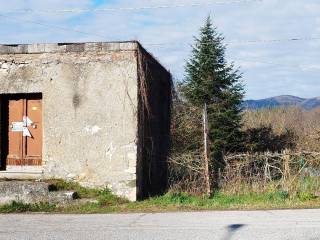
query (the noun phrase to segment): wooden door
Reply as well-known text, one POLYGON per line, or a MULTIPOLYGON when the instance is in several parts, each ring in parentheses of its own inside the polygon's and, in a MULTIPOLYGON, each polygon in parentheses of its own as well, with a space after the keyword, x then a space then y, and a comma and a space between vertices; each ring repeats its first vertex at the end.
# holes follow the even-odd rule
POLYGON ((9 121, 8 134, 8 153, 6 165, 22 165, 23 153, 23 132, 18 129, 18 122, 22 122, 24 111, 24 101, 21 99, 17 99, 15 100, 9 100, 8 103, 8 107, 9 111, 8 112, 9 116, 8 117, 9 121))
POLYGON ((7 166, 15 166, 19 165, 24 166, 37 166, 41 165, 42 159, 42 104, 41 99, 23 98, 18 99, 9 99, 8 102, 8 125, 9 123, 8 132, 8 153, 6 163, 7 166))

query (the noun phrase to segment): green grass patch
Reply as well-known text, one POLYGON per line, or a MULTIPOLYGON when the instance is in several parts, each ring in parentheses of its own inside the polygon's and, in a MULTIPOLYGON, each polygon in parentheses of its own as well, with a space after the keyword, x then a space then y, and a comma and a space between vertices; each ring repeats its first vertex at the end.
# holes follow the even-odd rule
POLYGON ((218 192, 210 197, 206 197, 196 196, 181 192, 169 192, 165 195, 148 199, 143 201, 131 202, 123 198, 116 196, 108 189, 91 189, 82 187, 76 183, 67 183, 61 180, 53 180, 49 182, 55 187, 55 190, 70 190, 78 192, 80 199, 71 204, 67 204, 62 206, 58 206, 46 203, 32 204, 26 204, 15 202, 6 205, 0 206, 0 213, 33 212, 75 213, 107 213, 130 212, 155 212, 178 211, 215 210, 242 210, 277 209, 302 208, 320 208, 320 198, 318 198, 310 191, 303 191, 292 193, 280 190, 274 190, 264 193, 249 192, 237 193, 218 192))
POLYGON ((45 203, 31 204, 27 204, 19 202, 13 201, 12 203, 0 206, 0 212, 3 213, 13 213, 32 212, 53 212, 56 208, 57 207, 53 204, 45 203))
POLYGON ((63 180, 57 179, 53 179, 55 180, 49 180, 47 181, 50 185, 51 190, 55 190, 58 191, 62 190, 71 191, 76 191, 78 194, 80 198, 94 198, 98 197, 103 190, 87 188, 83 187, 78 183, 72 182, 67 182, 63 180))
POLYGON ((228 194, 218 193, 210 198, 204 197, 194 196, 184 193, 167 193, 166 195, 149 199, 144 201, 134 202, 126 202, 119 204, 104 206, 100 204, 88 204, 84 206, 78 206, 78 208, 68 209, 68 211, 75 212, 105 213, 110 212, 154 212, 177 211, 209 210, 246 210, 269 209, 298 208, 316 208, 320 207, 320 200, 317 198, 304 198, 296 196, 295 197, 291 196, 286 192, 276 192, 272 193, 260 194, 254 193, 236 194, 232 195, 228 194))
POLYGON ((304 193, 296 194, 291 196, 288 192, 282 191, 276 191, 278 192, 260 193, 251 193, 235 194, 217 193, 213 196, 209 198, 205 197, 194 196, 184 193, 167 193, 166 195, 135 203, 126 204, 120 208, 115 208, 116 211, 140 212, 168 211, 191 210, 242 210, 277 209, 300 208, 316 208, 320 207, 320 199, 313 196, 315 195, 304 193))

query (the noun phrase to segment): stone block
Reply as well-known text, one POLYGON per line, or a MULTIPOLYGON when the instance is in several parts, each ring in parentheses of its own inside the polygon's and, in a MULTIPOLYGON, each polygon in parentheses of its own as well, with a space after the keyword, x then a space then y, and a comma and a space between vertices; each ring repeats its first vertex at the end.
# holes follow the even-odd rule
POLYGON ((0 204, 6 204, 10 203, 14 201, 25 203, 27 203, 46 202, 48 198, 49 188, 48 184, 43 182, 20 181, 4 181, 0 182, 0 204))

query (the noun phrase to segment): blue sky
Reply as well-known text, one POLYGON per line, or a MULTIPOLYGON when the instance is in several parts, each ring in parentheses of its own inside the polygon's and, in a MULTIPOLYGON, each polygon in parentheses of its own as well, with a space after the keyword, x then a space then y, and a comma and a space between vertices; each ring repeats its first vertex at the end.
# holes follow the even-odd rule
POLYGON ((234 3, 239 0, 113 0, 13 0, 8 1, 0 0, 0 23, 0 43, 7 43, 70 42, 93 41, 138 40, 163 64, 171 71, 175 79, 182 79, 184 75, 184 64, 190 53, 190 45, 207 15, 211 14, 218 29, 225 37, 225 41, 229 44, 227 50, 227 60, 236 64, 241 69, 248 99, 256 99, 285 94, 289 94, 304 97, 320 96, 320 40, 246 43, 247 40, 258 40, 320 37, 320 0, 265 0, 242 3, 234 3), (53 10, 70 9, 85 9, 87 8, 110 8, 119 10, 100 13, 57 13, 53 10), (184 7, 158 8, 154 9, 126 10, 122 8, 139 8, 148 6, 181 5, 188 5, 184 7), (19 9, 32 9, 37 12, 32 13, 10 12, 19 9), (205 4, 197 7, 191 5, 195 3, 205 4), (68 28, 72 30, 64 30, 58 27, 68 28), (160 46, 152 44, 166 43, 160 46), (221 4, 211 4, 217 1, 221 4), (42 13, 41 10, 50 10, 42 13), (84 34, 76 31, 89 33, 84 34))

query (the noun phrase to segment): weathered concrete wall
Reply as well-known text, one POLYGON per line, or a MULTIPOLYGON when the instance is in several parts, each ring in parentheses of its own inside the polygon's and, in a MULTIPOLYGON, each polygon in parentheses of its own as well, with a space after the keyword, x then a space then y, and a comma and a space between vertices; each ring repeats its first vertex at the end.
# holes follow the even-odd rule
POLYGON ((116 194, 125 196, 132 200, 136 198, 137 125, 138 94, 137 83, 137 60, 136 55, 137 43, 97 43, 75 44, 51 44, 4 46, 0 46, 0 94, 29 93, 43 93, 43 127, 44 131, 43 150, 44 178, 60 178, 74 180, 91 187, 100 187, 108 185, 116 194))
POLYGON ((138 199, 142 199, 151 196, 159 195, 165 191, 167 187, 168 157, 170 145, 171 95, 172 83, 171 74, 164 68, 148 53, 140 46, 138 54, 139 108, 139 130, 137 174, 138 199))

